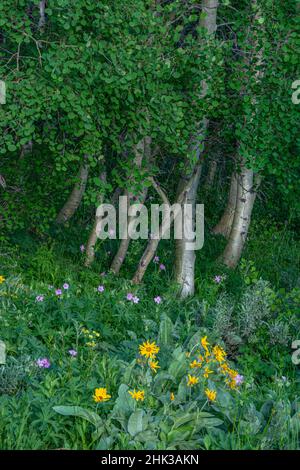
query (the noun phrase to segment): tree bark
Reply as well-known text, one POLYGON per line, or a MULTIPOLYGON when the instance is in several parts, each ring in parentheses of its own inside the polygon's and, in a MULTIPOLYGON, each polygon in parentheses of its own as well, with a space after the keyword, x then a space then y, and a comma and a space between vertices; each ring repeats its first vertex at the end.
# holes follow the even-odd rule
POLYGON ((237 192, 236 207, 232 224, 232 228, 230 234, 228 242, 223 253, 219 259, 227 266, 231 268, 236 267, 239 261, 246 241, 251 219, 252 211, 260 181, 260 177, 254 177, 254 171, 245 167, 244 161, 241 164, 241 173, 237 177, 237 192))
MULTIPOLYGON (((97 216, 96 212, 95 219, 95 220, 87 242, 86 251, 85 263, 83 264, 87 267, 90 266, 93 262, 95 258, 95 247, 97 240, 97 226, 101 219, 97 216)), ((104 171, 100 176, 101 181, 105 183, 106 181, 106 172, 104 171)), ((101 194, 98 200, 98 205, 99 205, 104 202, 103 201, 103 194, 101 194)))
MULTIPOLYGON (((186 245, 192 241, 188 240, 183 231, 183 235, 182 239, 176 240, 175 277, 176 281, 180 286, 180 297, 185 298, 190 295, 193 295, 195 290, 194 283, 195 274, 194 276, 196 255, 195 250, 188 250, 186 245)), ((196 203, 196 199, 202 167, 201 163, 199 163, 196 168, 196 172, 191 182, 191 186, 185 197, 184 204, 191 204, 193 208, 192 220, 190 225, 194 227, 195 223, 194 216, 196 203)), ((187 215, 185 215, 184 223, 190 223, 187 219, 187 215)))
POLYGON ((87 162, 85 162, 81 167, 79 171, 78 177, 78 181, 75 185, 68 199, 60 211, 56 219, 56 224, 63 224, 67 222, 73 216, 80 204, 86 187, 88 176, 89 171, 87 162))
MULTIPOLYGON (((187 239, 183 230, 183 235, 181 240, 176 240, 175 267, 175 279, 179 285, 180 297, 185 298, 194 294, 195 287, 194 282, 195 274, 194 276, 196 255, 195 251, 187 248, 191 241, 187 239)), ((187 174, 183 175, 183 179, 180 183, 179 188, 182 187, 183 181, 190 178, 191 183, 189 191, 187 193, 185 202, 192 205, 193 209, 193 215, 192 226, 195 226, 195 210, 197 193, 201 172, 200 155, 200 151, 208 125, 208 121, 205 117, 203 121, 203 126, 196 138, 196 143, 195 147, 196 155, 196 163, 194 168, 196 169, 196 175, 191 176, 187 174)), ((202 14, 200 23, 206 30, 209 35, 214 35, 216 28, 216 24, 218 0, 203 0, 202 5, 202 14)), ((207 83, 203 82, 202 98, 205 97, 207 90, 207 83)))
POLYGON ((223 214, 220 220, 217 225, 213 228, 212 232, 215 234, 219 234, 224 236, 225 238, 229 238, 230 233, 232 226, 236 205, 238 184, 237 183, 237 176, 235 172, 233 172, 231 178, 229 194, 227 205, 223 214))

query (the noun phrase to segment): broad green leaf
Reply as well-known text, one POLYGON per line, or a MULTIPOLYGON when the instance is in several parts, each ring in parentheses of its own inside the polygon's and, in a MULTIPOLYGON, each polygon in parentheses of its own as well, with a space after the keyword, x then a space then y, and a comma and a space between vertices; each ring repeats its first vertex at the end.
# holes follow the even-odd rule
POLYGON ((134 437, 138 433, 142 432, 143 428, 143 421, 144 411, 140 409, 132 413, 132 414, 129 419, 128 424, 128 431, 130 435, 134 437))

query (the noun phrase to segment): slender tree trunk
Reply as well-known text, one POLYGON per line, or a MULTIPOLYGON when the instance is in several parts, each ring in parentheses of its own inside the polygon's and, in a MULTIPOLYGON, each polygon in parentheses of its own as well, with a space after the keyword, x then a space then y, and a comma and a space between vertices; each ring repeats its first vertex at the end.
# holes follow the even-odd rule
POLYGON ((214 234, 218 234, 222 235, 227 238, 229 237, 231 231, 236 205, 238 184, 237 183, 237 176, 235 172, 233 172, 231 178, 229 194, 227 205, 223 214, 218 224, 214 227, 212 231, 214 234))
POLYGON ((89 172, 87 161, 81 167, 79 171, 78 177, 78 181, 75 185, 68 199, 60 211, 56 219, 56 224, 63 224, 67 222, 73 216, 80 204, 85 190, 88 177, 88 170, 89 172))
MULTIPOLYGON (((244 159, 240 159, 240 174, 238 175, 236 207, 228 242, 220 259, 226 265, 232 268, 236 267, 239 261, 246 241, 251 219, 252 212, 258 188, 261 182, 260 175, 254 175, 253 170, 247 168, 244 159)), ((253 48, 253 57, 246 56, 244 60, 246 71, 252 67, 255 80, 258 86, 264 74, 263 63, 263 48, 259 46, 255 29, 252 32, 249 27, 249 40, 253 48)), ((253 22, 260 25, 261 30, 263 27, 263 22, 260 21, 262 14, 257 2, 257 0, 252 0, 252 3, 256 10, 253 22)), ((256 96, 254 95, 251 100, 253 108, 253 112, 249 122, 251 122, 257 112, 256 107, 256 96)))
POLYGON ((38 25, 38 29, 41 30, 44 28, 46 21, 45 9, 46 7, 46 0, 41 0, 39 3, 39 8, 40 16, 38 25))
MULTIPOLYGON (((97 212, 96 211, 95 220, 92 229, 89 236, 86 247, 86 254, 85 261, 84 265, 87 267, 91 265, 93 262, 95 258, 95 247, 97 240, 97 226, 101 219, 97 216, 97 212)), ((106 182, 106 172, 104 171, 100 176, 101 181, 104 183, 106 182)), ((98 205, 99 205, 104 202, 103 201, 103 194, 101 194, 98 200, 98 205)))
MULTIPOLYGON (((184 232, 181 240, 176 240, 175 267, 175 279, 179 285, 181 298, 185 298, 194 294, 194 277, 196 254, 194 250, 189 250, 188 245, 192 242, 186 238, 184 232)), ((197 175, 189 176, 186 173, 183 177, 185 181, 187 177, 190 178, 192 183, 186 197, 186 202, 192 205, 194 209, 192 213, 195 213, 196 197, 201 173, 200 156, 200 150, 208 125, 208 120, 204 118, 203 123, 203 127, 197 136, 195 148, 196 154, 196 163, 195 167, 197 175)), ((218 0, 202 0, 202 13, 200 23, 206 30, 209 35, 214 35, 216 28, 216 20, 217 16, 218 0)), ((204 99, 207 89, 207 83, 204 81, 202 96, 204 99)), ((195 226, 195 218, 193 214, 192 226, 195 226)), ((179 186, 180 188, 182 185, 182 181, 179 186)))
POLYGON ((209 164, 208 172, 206 178, 204 185, 204 189, 205 191, 209 191, 212 187, 214 182, 215 177, 218 164, 217 158, 215 157, 213 158, 212 158, 209 164))
POLYGON ((256 177, 254 182, 254 175, 253 170, 246 168, 243 161, 241 167, 241 172, 237 177, 237 192, 236 207, 232 224, 232 226, 228 242, 220 259, 224 264, 231 268, 235 268, 240 259, 247 237, 250 224, 252 211, 260 181, 259 177, 256 177))
MULTIPOLYGON (((127 237, 121 240, 118 250, 113 260, 110 268, 113 273, 118 274, 125 259, 128 251, 131 239, 127 232, 127 237)), ((138 168, 140 168, 142 164, 143 158, 148 162, 150 157, 150 153, 151 137, 145 137, 138 144, 135 149, 135 158, 134 165, 138 168)), ((124 195, 127 197, 128 204, 127 205, 129 208, 130 203, 134 201, 135 198, 139 203, 144 204, 147 194, 147 188, 145 188, 140 194, 136 196, 127 190, 124 195)), ((127 226, 129 227, 132 217, 128 217, 128 222, 127 226)))
MULTIPOLYGON (((188 250, 186 245, 192 241, 188 240, 183 233, 182 239, 176 240, 175 276, 177 282, 180 286, 180 296, 183 298, 194 294, 194 281, 195 275, 194 275, 196 255, 195 250, 188 250)), ((199 163, 196 169, 196 174, 194 175, 190 189, 187 193, 185 198, 184 203, 191 204, 193 208, 192 221, 187 220, 187 215, 185 215, 184 223, 191 224, 188 226, 195 226, 195 221, 194 216, 196 203, 196 199, 202 167, 203 166, 199 163)))

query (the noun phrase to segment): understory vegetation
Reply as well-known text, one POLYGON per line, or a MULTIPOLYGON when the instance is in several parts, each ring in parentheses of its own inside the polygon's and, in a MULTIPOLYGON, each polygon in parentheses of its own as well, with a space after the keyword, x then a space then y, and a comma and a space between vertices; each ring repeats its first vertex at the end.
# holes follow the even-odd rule
MULTIPOLYGON (((299 337, 299 313, 300 293, 298 265, 299 259, 299 244, 285 228, 274 230, 274 241, 261 266, 259 253, 262 245, 268 241, 270 227, 261 232, 258 239, 250 238, 249 247, 238 270, 233 272, 209 259, 209 247, 219 241, 209 238, 201 256, 201 261, 196 276, 196 294, 194 298, 182 301, 176 297, 176 286, 171 282, 172 267, 168 262, 170 246, 162 247, 149 270, 148 283, 134 288, 124 277, 118 278, 107 272, 112 247, 108 244, 105 258, 100 259, 96 270, 82 268, 80 244, 71 237, 67 242, 50 239, 41 243, 28 234, 16 234, 14 248, 8 243, 1 248, 2 272, 5 280, 1 285, 1 338, 7 347, 7 363, 0 367, 0 449, 294 449, 299 448, 300 413, 299 390, 299 367, 292 362, 291 342, 299 337), (160 347, 152 360, 141 354, 139 347, 147 341, 160 347), (238 373, 241 379, 233 384, 226 370, 238 373), (128 392, 143 392, 141 398, 134 399, 128 392), (209 391, 217 392, 209 400, 205 394, 209 391), (217 345, 228 357, 218 355, 217 345), (100 393, 99 402, 95 401, 95 389, 100 393), (196 377, 196 384, 189 384, 190 377, 196 377), (107 391, 101 396, 101 387, 107 391)), ((130 256, 126 268, 131 272, 130 256)))
POLYGON ((300 449, 300 398, 299 394, 300 334, 300 211, 299 106, 300 102, 299 59, 299 0, 0 0, 0 449, 151 450, 250 450, 300 449), (158 206, 156 225, 149 215, 158 206), (178 220, 181 224, 181 237, 175 238, 178 220))

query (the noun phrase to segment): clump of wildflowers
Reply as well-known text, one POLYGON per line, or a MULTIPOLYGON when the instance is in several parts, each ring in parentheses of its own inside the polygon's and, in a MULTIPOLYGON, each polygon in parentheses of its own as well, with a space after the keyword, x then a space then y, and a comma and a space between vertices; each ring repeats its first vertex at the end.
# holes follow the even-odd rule
POLYGON ((86 344, 88 347, 95 348, 97 345, 96 340, 100 337, 100 333, 94 330, 89 330, 86 328, 82 328, 82 330, 81 330, 84 336, 87 341, 86 344))
POLYGON ((46 369, 50 368, 51 364, 48 358, 39 358, 38 360, 37 358, 36 365, 40 368, 46 368, 46 369))
POLYGON ((111 397, 112 396, 107 393, 107 389, 105 388, 96 388, 93 397, 94 401, 97 403, 108 401, 111 397))

